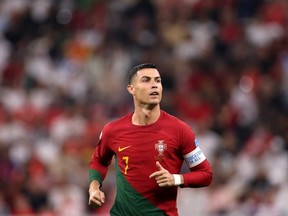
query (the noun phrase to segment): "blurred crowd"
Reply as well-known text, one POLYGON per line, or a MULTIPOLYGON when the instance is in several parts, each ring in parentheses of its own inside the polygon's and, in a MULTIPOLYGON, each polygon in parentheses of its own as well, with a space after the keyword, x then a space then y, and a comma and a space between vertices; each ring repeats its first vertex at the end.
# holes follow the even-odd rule
MULTIPOLYGON (((110 167, 103 188, 106 194, 106 205, 97 209, 88 206, 88 171, 90 158, 104 124, 132 111, 132 101, 126 90, 126 76, 129 69, 138 63, 151 62, 157 65, 162 77, 164 89, 162 108, 191 125, 197 136, 201 147, 212 166, 214 175, 213 183, 209 187, 200 189, 179 189, 178 206, 180 216, 288 216, 288 11, 288 0, 116 0, 0 0, 0 7, 0 215, 34 215, 57 216, 107 215, 115 194, 114 166, 110 167)), ((183 165, 183 173, 188 169, 183 165)))

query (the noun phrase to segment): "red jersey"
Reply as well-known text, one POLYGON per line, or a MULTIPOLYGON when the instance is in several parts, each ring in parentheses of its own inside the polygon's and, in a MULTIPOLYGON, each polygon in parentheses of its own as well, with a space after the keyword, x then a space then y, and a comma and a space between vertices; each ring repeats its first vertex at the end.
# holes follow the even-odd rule
POLYGON ((90 163, 90 180, 97 180, 102 184, 107 172, 108 166, 111 162, 113 156, 115 156, 117 191, 115 201, 110 213, 113 215, 125 215, 129 216, 144 215, 165 215, 174 216, 178 215, 176 205, 177 187, 159 187, 154 179, 150 179, 149 175, 158 170, 156 166, 156 160, 172 174, 179 174, 184 160, 190 168, 190 172, 183 174, 184 184, 182 187, 200 187, 209 185, 212 178, 212 173, 209 164, 199 146, 194 133, 187 124, 162 110, 159 119, 153 124, 142 126, 132 125, 132 113, 106 125, 101 133, 99 142, 96 147, 90 163))

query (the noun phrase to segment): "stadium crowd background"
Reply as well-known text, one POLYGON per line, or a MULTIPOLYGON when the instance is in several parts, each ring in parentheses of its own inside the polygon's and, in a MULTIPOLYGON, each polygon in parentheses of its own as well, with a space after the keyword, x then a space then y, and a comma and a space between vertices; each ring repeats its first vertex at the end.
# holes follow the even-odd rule
POLYGON ((91 154, 104 124, 131 111, 132 101, 126 90, 126 74, 131 67, 138 63, 151 62, 156 63, 162 75, 164 90, 162 108, 189 123, 196 133, 201 146, 213 167, 214 179, 211 187, 200 189, 180 189, 178 203, 180 216, 283 216, 288 215, 288 71, 288 0, 282 0, 133 0, 73 0, 1 0, 0 5, 0 195, 0 215, 67 215, 72 216, 93 215, 106 216, 114 197, 115 189, 113 173, 109 172, 103 189, 106 193, 106 205, 98 209, 88 208, 88 166, 91 154))

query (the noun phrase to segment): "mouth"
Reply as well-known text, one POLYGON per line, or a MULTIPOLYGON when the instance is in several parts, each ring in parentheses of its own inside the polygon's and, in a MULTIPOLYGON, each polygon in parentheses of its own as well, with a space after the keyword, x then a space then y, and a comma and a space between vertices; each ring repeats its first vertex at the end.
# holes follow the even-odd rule
POLYGON ((152 96, 159 96, 159 93, 157 92, 153 92, 148 95, 152 96))

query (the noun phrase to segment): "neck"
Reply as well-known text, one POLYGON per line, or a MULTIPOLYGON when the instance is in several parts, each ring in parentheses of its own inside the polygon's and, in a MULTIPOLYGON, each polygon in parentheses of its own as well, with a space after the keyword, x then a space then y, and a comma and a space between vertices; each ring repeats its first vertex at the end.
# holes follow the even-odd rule
POLYGON ((146 107, 135 107, 135 110, 132 117, 132 124, 137 125, 147 125, 152 124, 156 122, 160 116, 160 107, 161 106, 157 105, 156 106, 148 108, 146 107))

